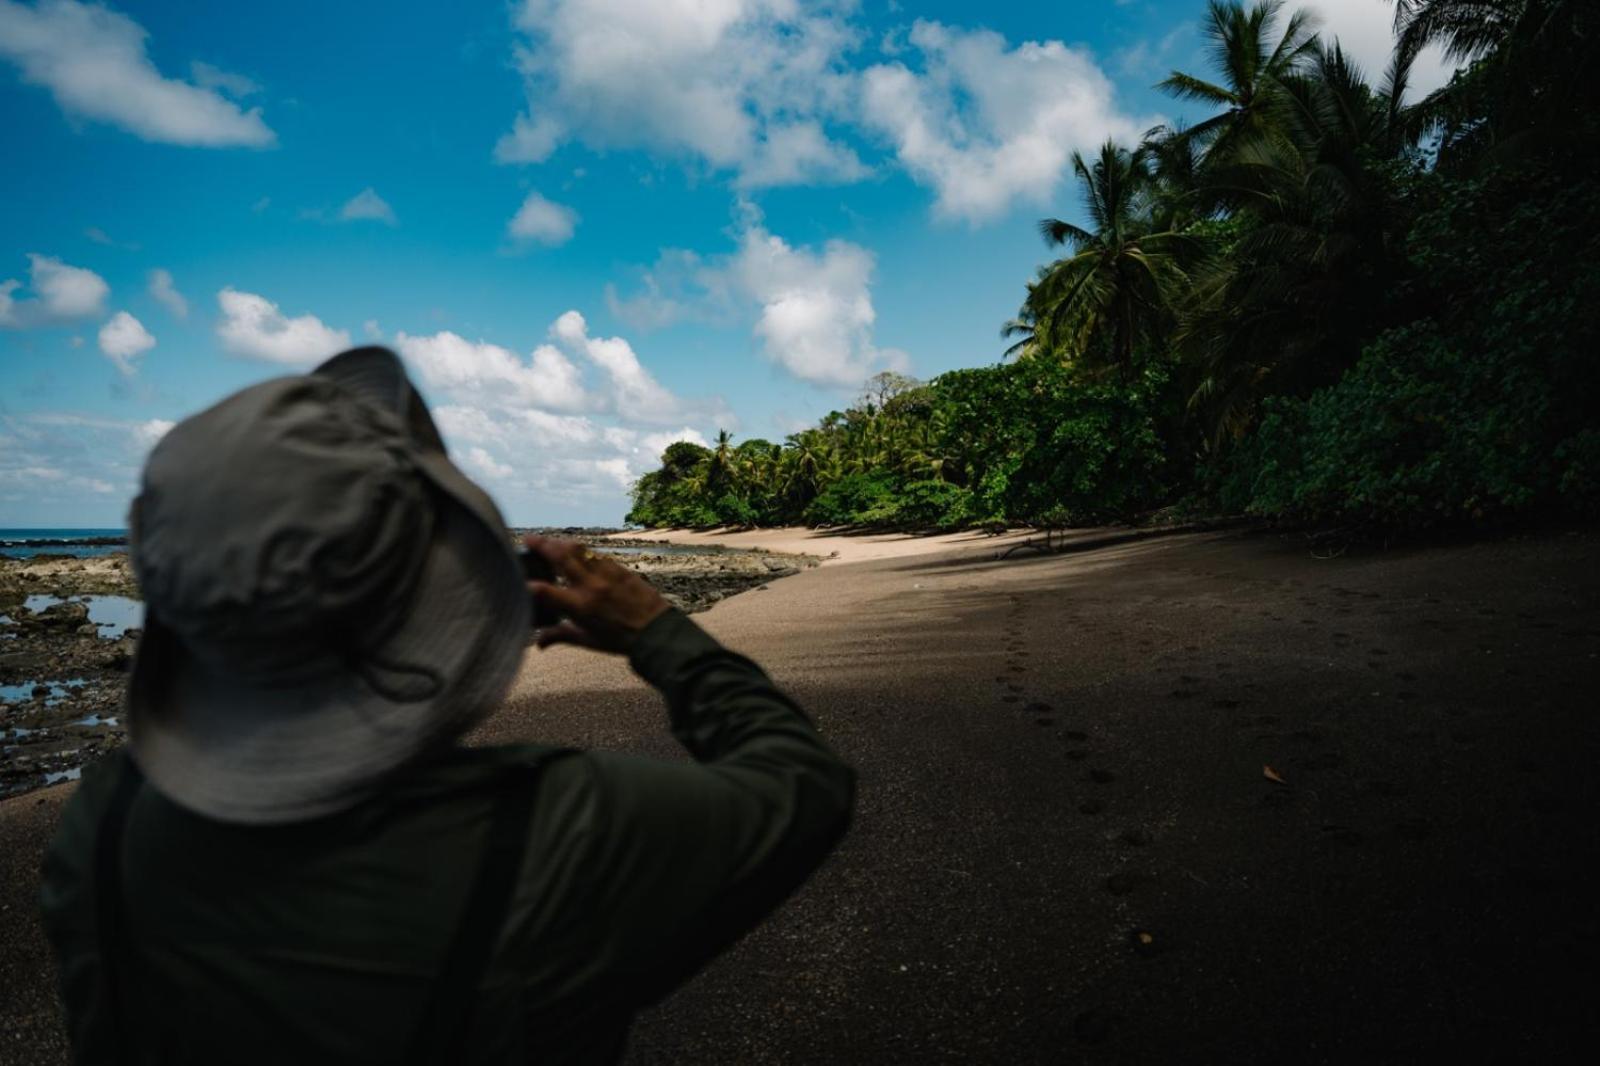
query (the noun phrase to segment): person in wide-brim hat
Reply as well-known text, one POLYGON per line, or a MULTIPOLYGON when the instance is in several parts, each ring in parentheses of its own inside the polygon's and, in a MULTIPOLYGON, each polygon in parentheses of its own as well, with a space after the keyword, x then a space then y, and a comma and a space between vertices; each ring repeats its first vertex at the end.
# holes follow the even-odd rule
POLYGON ((147 613, 127 697, 128 746, 86 769, 47 854, 41 906, 58 962, 74 1057, 80 1062, 381 1063, 615 1061, 635 1010, 663 996, 770 911, 822 861, 848 826, 855 778, 795 704, 753 663, 721 646, 629 569, 578 544, 529 536, 524 543, 561 580, 528 583, 495 503, 450 461, 434 423, 393 352, 367 347, 339 354, 309 373, 255 384, 176 425, 151 452, 130 518, 130 549, 147 613), (498 707, 530 643, 530 596, 564 617, 537 638, 620 654, 666 697, 673 732, 696 762, 654 760, 536 744, 470 749, 457 740, 498 707))
POLYGON ((131 517, 132 558, 147 606, 144 638, 134 668, 128 711, 130 741, 141 770, 168 796, 201 813, 239 822, 293 821, 346 806, 396 766, 471 725, 498 700, 518 665, 526 639, 528 606, 504 521, 490 498, 449 460, 432 419, 392 353, 372 347, 343 352, 308 375, 271 380, 244 390, 174 427, 153 450, 131 517))

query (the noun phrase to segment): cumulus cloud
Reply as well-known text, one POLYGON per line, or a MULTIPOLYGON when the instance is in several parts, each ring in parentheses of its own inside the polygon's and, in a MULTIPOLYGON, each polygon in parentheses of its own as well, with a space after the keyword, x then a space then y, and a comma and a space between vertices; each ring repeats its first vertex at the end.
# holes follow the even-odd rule
POLYGON ((110 287, 99 275, 88 269, 69 265, 54 257, 29 252, 29 286, 32 296, 19 299, 11 295, 22 288, 22 283, 14 278, 0 283, 0 327, 26 328, 97 316, 104 314, 104 302, 110 287))
POLYGON ((1035 206, 1048 203, 1067 169, 1073 150, 1090 150, 1111 136, 1130 144, 1159 120, 1155 115, 1136 119, 1118 110, 1112 84, 1088 52, 1056 41, 1028 42, 1010 48, 1002 36, 989 30, 965 31, 925 20, 914 23, 907 42, 921 56, 919 71, 899 61, 871 66, 862 76, 863 120, 891 144, 897 157, 913 178, 935 190, 935 216, 975 223, 998 217, 1020 202, 1035 206))
POLYGON ((276 304, 262 296, 225 287, 217 297, 222 316, 217 325, 217 334, 226 351, 243 357, 293 366, 309 365, 350 346, 349 332, 330 328, 314 315, 308 314, 293 318, 287 317, 276 304))
POLYGON ((612 291, 607 294, 614 312, 639 325, 664 325, 684 319, 719 320, 742 312, 754 315, 753 332, 769 360, 797 379, 824 386, 854 388, 880 369, 904 370, 910 362, 903 350, 880 348, 874 342, 875 309, 870 292, 876 257, 863 246, 836 238, 818 248, 797 246, 768 231, 752 210, 744 218, 735 253, 706 259, 684 250, 667 250, 642 277, 642 293, 624 298, 612 291))
POLYGON ((127 377, 135 376, 137 369, 134 360, 143 353, 154 347, 157 341, 136 318, 126 311, 118 311, 99 329, 98 342, 101 351, 127 377))
POLYGON ((491 480, 508 480, 515 472, 513 467, 497 460, 480 446, 472 446, 466 454, 464 463, 469 469, 491 480))
POLYGON ((510 164, 542 162, 552 154, 565 135, 560 123, 547 114, 536 118, 526 114, 519 114, 514 121, 512 129, 502 136, 497 143, 494 152, 494 158, 498 162, 510 164))
POLYGON ((23 82, 48 89, 63 112, 72 117, 111 124, 150 142, 212 147, 236 146, 265 147, 275 143, 275 134, 262 120, 259 107, 246 111, 212 88, 162 76, 146 53, 146 32, 135 20, 100 5, 66 0, 43 0, 35 6, 0 0, 0 56, 17 67, 23 82))
POLYGON ((572 208, 550 201, 536 191, 531 191, 508 224, 507 233, 515 242, 556 247, 572 238, 579 217, 572 208))
POLYGON ((875 312, 869 291, 875 258, 865 248, 847 241, 831 240, 819 251, 792 246, 757 225, 746 231, 730 268, 738 285, 762 306, 754 329, 768 357, 798 379, 824 385, 854 387, 879 369, 905 369, 910 362, 902 351, 877 348, 872 341, 875 312))
POLYGON ((638 477, 659 465, 661 454, 669 444, 683 439, 707 447, 705 434, 687 425, 675 429, 653 430, 621 424, 607 424, 600 415, 557 414, 533 409, 488 409, 458 404, 441 404, 432 412, 447 442, 469 471, 489 482, 504 511, 532 522, 550 514, 553 505, 603 507, 613 516, 622 506, 623 495, 638 477))
POLYGON ((482 341, 470 341, 453 332, 443 331, 426 337, 397 333, 396 348, 427 385, 488 406, 528 406, 558 411, 577 411, 591 405, 578 368, 557 349, 549 345, 538 346, 526 362, 508 348, 482 341))
POLYGON ((854 180, 866 172, 853 150, 828 134, 823 123, 845 111, 852 86, 841 59, 859 36, 830 7, 779 0, 526 0, 517 10, 516 25, 527 36, 516 56, 526 82, 527 107, 495 148, 501 162, 540 162, 565 140, 574 137, 595 148, 623 147, 665 150, 732 173, 746 186, 854 180))
POLYGON ((187 299, 177 290, 171 273, 162 267, 151 270, 148 277, 148 294, 163 305, 177 318, 186 319, 189 311, 187 299))
POLYGON ((624 418, 633 421, 655 423, 675 420, 680 417, 681 404, 673 394, 658 383, 642 365, 629 342, 620 337, 601 338, 589 336, 586 320, 577 310, 569 310, 559 317, 551 328, 551 334, 571 350, 580 353, 605 374, 609 384, 608 394, 610 405, 624 418))
POLYGON ((593 336, 582 314, 574 310, 561 315, 549 328, 550 343, 538 344, 526 358, 490 341, 471 341, 448 331, 426 336, 396 334, 395 346, 433 400, 433 416, 446 440, 465 468, 491 485, 506 511, 531 521, 550 514, 550 506, 602 508, 612 522, 622 506, 622 493, 643 473, 655 467, 665 446, 678 439, 705 444, 705 433, 694 425, 736 426, 719 400, 684 400, 655 379, 625 338, 593 336))
POLYGON ((369 220, 378 221, 394 227, 398 222, 390 205, 385 201, 369 186, 343 204, 338 216, 341 221, 354 221, 369 220))

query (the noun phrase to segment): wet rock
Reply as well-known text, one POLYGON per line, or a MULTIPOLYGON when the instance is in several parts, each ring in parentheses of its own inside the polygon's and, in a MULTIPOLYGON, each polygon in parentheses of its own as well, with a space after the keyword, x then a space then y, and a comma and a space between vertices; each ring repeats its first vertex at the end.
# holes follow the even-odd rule
POLYGON ((113 643, 102 656, 100 661, 102 666, 106 668, 124 672, 130 669, 137 649, 137 641, 128 637, 124 636, 113 643))
POLYGON ((99 633, 98 627, 92 623, 86 623, 76 628, 75 632, 78 636, 91 637, 98 637, 99 633))
POLYGON ((74 631, 89 623, 89 609, 87 604, 74 601, 68 601, 54 604, 29 616, 33 627, 53 630, 74 631))

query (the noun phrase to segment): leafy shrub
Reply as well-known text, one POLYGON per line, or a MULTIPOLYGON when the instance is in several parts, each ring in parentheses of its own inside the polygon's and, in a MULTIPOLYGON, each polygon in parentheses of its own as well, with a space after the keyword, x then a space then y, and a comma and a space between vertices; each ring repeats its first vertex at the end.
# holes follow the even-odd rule
POLYGON ((896 523, 909 528, 949 530, 962 528, 973 520, 975 501, 973 494, 969 489, 936 479, 927 479, 907 483, 901 491, 895 515, 896 523))
POLYGON ((896 480, 884 470, 847 475, 831 483, 807 508, 805 514, 806 521, 814 525, 858 525, 891 524, 897 519, 898 509, 896 480))

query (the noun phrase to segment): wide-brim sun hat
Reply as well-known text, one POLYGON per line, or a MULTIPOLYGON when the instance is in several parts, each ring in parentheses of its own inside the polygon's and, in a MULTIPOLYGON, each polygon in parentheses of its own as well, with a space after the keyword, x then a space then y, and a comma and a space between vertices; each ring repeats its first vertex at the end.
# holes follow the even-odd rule
POLYGON ((528 597, 504 521, 491 498, 449 460, 436 426, 393 352, 371 347, 342 352, 306 375, 278 378, 245 389, 173 427, 151 453, 130 517, 130 555, 147 605, 145 626, 129 687, 127 717, 131 755, 151 783, 176 803, 215 820, 259 824, 301 821, 344 809, 372 795, 395 772, 445 745, 494 710, 517 671, 529 635, 528 597))

